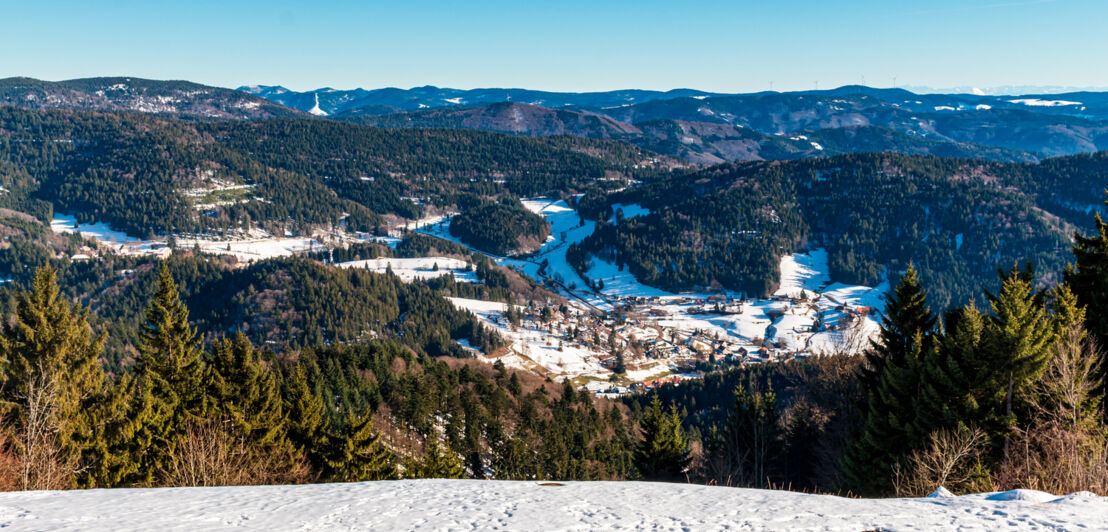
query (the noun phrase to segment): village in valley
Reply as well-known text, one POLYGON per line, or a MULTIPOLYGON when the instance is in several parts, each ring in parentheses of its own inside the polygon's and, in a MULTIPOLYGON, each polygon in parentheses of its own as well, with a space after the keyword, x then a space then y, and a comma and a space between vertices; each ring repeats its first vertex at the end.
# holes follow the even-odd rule
MULTIPOLYGON (((555 380, 567 380, 601 394, 623 394, 647 389, 664 383, 697 377, 719 366, 771 362, 822 354, 860 352, 878 330, 887 282, 876 287, 854 286, 830 281, 825 250, 819 249, 784 256, 781 260, 781 283, 771 298, 753 299, 727 291, 673 294, 639 283, 629 272, 594 257, 583 277, 566 260, 566 248, 592 233, 595 222, 584 220, 562 199, 535 198, 522 201, 527 208, 547 218, 553 233, 539 251, 527 257, 498 257, 496 261, 536 280, 565 297, 566 303, 514 309, 502 303, 450 298, 455 305, 475 313, 512 343, 508 347, 492 354, 478 354, 481 358, 532 371, 555 380)), ((449 215, 420 225, 419 232, 458 242, 449 232, 449 215)), ((614 205, 623 217, 650 213, 646 208, 635 205, 614 205)))
MULTIPOLYGON (((782 257, 780 286, 770 298, 756 299, 725 291, 672 294, 640 283, 628 272, 594 256, 584 276, 569 265, 565 255, 568 247, 591 234, 596 223, 582 218, 563 199, 533 198, 522 201, 528 209, 547 218, 552 234, 537 252, 524 257, 492 257, 498 264, 531 278, 564 299, 521 306, 463 298, 449 298, 454 305, 474 313, 509 343, 494 353, 482 353, 461 342, 483 360, 524 369, 606 395, 632 393, 675 381, 700 377, 704 372, 725 366, 774 362, 821 354, 860 352, 878 328, 887 282, 876 287, 852 286, 830 281, 826 253, 821 248, 782 257)), ((287 235, 275 236, 258 229, 219 235, 187 235, 145 240, 114 231, 102 223, 78 225, 74 217, 56 214, 51 228, 56 232, 75 232, 97 241, 99 245, 81 247, 71 260, 87 260, 102 252, 130 255, 168 256, 174 247, 193 248, 208 253, 232 256, 241 264, 272 257, 317 252, 369 241, 393 247, 413 228, 410 223, 396 223, 386 236, 323 229, 308 237, 287 235)), ((386 257, 335 263, 339 267, 355 267, 396 275, 406 282, 448 275, 458 282, 480 283, 468 259, 438 256, 409 258, 386 257)), ((249 186, 215 182, 205 190, 190 191, 200 209, 237 199, 250 191, 249 186)), ((449 233, 450 212, 415 221, 416 232, 465 245, 449 233)), ((649 210, 636 205, 615 205, 621 217, 648 214, 649 210)))

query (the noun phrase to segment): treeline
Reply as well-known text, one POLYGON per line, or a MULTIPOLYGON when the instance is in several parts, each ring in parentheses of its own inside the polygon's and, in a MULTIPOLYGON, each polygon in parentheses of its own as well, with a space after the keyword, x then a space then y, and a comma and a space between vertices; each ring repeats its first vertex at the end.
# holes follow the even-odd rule
POLYGON ((450 233, 464 242, 478 249, 502 256, 536 251, 550 234, 550 226, 542 216, 527 209, 517 197, 505 196, 495 201, 487 200, 471 206, 450 220, 450 233))
POLYGON ((3 419, 0 425, 0 489, 54 489, 80 487, 236 485, 438 477, 556 478, 593 479, 622 478, 631 472, 627 421, 617 406, 600 407, 588 394, 546 383, 533 376, 473 362, 435 360, 390 341, 374 341, 358 346, 320 346, 279 356, 270 349, 257 349, 243 334, 218 338, 205 349, 168 268, 162 267, 146 312, 132 372, 106 373, 99 360, 104 337, 95 335, 85 307, 70 304, 59 292, 53 269, 41 269, 30 290, 20 292, 14 314, 7 317, 0 341, 3 419))
MULTIPOLYGON (((813 247, 826 248, 832 280, 874 286, 890 273, 914 263, 927 281, 934 303, 939 307, 964 303, 999 287, 996 278, 989 273, 996 263, 1030 260, 1054 281, 1064 265, 1061 257, 1068 244, 1067 224, 1087 225, 1087 216, 1076 212, 1098 202, 1093 178, 1076 178, 1076 174, 1102 176, 1108 167, 1106 156, 1054 158, 1038 166, 891 154, 853 154, 829 158, 782 162, 759 162, 717 166, 689 176, 660 179, 611 195, 606 203, 638 203, 651 208, 652 213, 604 226, 571 253, 575 266, 583 271, 592 255, 624 265, 645 283, 672 291, 717 286, 763 296, 778 282, 777 262, 782 254, 813 247)), ((580 199, 588 212, 600 215, 608 208, 593 192, 580 199)))
MULTIPOLYGON (((684 471, 700 481, 750 486, 782 486, 874 496, 923 496, 941 486, 958 494, 1024 488, 1059 493, 1108 491, 1108 419, 1102 403, 1108 379, 1105 373, 1108 309, 1108 225, 1096 217, 1097 231, 1090 236, 1076 235, 1075 261, 1059 283, 1045 283, 1029 266, 1000 271, 999 290, 989 292, 981 307, 974 302, 936 314, 915 268, 910 265, 888 298, 879 338, 859 357, 820 357, 800 362, 736 369, 679 387, 664 388, 659 395, 687 425, 681 436, 700 440, 702 451, 689 457, 688 448, 672 460, 692 462, 684 471)), ((644 408, 646 398, 635 398, 632 409, 644 408)))

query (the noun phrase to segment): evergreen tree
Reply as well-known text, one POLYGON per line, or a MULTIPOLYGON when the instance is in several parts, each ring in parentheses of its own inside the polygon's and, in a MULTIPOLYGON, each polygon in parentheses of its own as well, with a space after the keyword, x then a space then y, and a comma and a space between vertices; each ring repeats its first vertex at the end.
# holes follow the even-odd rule
POLYGON ((409 478, 435 478, 456 479, 465 478, 465 471, 460 457, 453 450, 448 443, 440 444, 437 437, 433 436, 428 438, 423 459, 419 461, 411 460, 405 470, 405 476, 409 478))
POLYGON ((1065 270, 1065 283, 1076 296, 1078 303, 1086 309, 1086 329, 1103 346, 1108 346, 1108 223, 1097 213, 1094 218, 1095 224, 1095 231, 1089 236, 1083 235, 1079 232, 1075 232, 1073 251, 1076 261, 1065 270))
POLYGON ((136 366, 142 388, 149 392, 148 398, 152 401, 143 436, 149 439, 150 445, 143 458, 143 470, 150 476, 171 468, 169 456, 184 436, 188 425, 208 415, 208 400, 205 387, 205 371, 197 331, 188 324, 188 310, 180 299, 176 283, 163 262, 155 295, 146 312, 146 320, 140 331, 139 350, 136 366))
POLYGON ((998 380, 985 346, 986 318, 972 302, 964 307, 947 315, 946 326, 931 357, 924 360, 920 377, 920 395, 915 423, 916 434, 925 435, 940 429, 963 429, 973 426, 995 431, 997 422, 996 412, 1003 399, 1004 384, 998 380))
POLYGON ((880 335, 865 355, 866 365, 860 372, 859 379, 866 399, 863 410, 864 422, 863 432, 850 448, 845 458, 844 471, 848 487, 860 493, 877 494, 888 490, 894 466, 927 435, 919 435, 915 429, 915 406, 918 402, 922 361, 931 354, 936 320, 928 306, 926 292, 922 287, 914 266, 910 265, 893 293, 888 297, 880 335))
POLYGON ((1079 330, 1081 334, 1079 340, 1084 342, 1087 332, 1086 324, 1088 319, 1086 307, 1080 303, 1079 298, 1069 285, 1056 285, 1051 291, 1051 317, 1057 338, 1061 337, 1070 331, 1079 330))
POLYGON ((763 487, 776 476, 780 453, 783 448, 780 441, 782 435, 776 408, 776 396, 771 387, 767 392, 751 391, 741 384, 736 387, 734 405, 722 430, 714 431, 708 445, 710 475, 719 483, 746 486, 763 487))
POLYGON ((1004 456, 1008 454, 1009 432, 1019 424, 1015 402, 1025 387, 1041 374, 1048 364, 1055 335, 1054 326, 1027 277, 1014 270, 1004 276, 1000 290, 991 303, 992 314, 986 330, 991 370, 996 372, 1005 387, 1002 417, 1004 426, 1008 428, 1004 435, 1004 456))
POLYGON ((296 448, 307 457, 310 463, 318 470, 324 468, 324 456, 326 420, 326 407, 320 396, 314 393, 309 383, 302 366, 298 364, 284 380, 283 394, 284 407, 287 412, 285 425, 288 437, 296 448))
POLYGON ((295 461, 295 453, 285 431, 285 417, 277 374, 262 364, 251 342, 239 332, 233 340, 225 338, 216 341, 208 367, 208 393, 223 420, 228 421, 235 432, 249 447, 252 460, 267 461, 270 471, 287 471, 295 461))
POLYGON ((3 333, 0 337, 0 358, 6 365, 2 374, 5 379, 0 395, 6 419, 22 429, 32 395, 44 394, 45 402, 36 401, 38 406, 52 411, 50 426, 35 428, 50 432, 65 462, 75 461, 77 467, 70 482, 88 485, 89 477, 76 474, 88 468, 97 433, 91 411, 103 398, 106 383, 99 357, 103 349, 103 337, 93 338, 88 319, 88 309, 68 302, 60 296, 55 270, 48 266, 37 271, 30 291, 17 292, 15 315, 3 323, 3 333))
POLYGON ((223 338, 216 341, 213 347, 211 360, 208 365, 208 392, 225 418, 251 442, 261 444, 274 444, 284 439, 284 413, 276 375, 261 363, 251 342, 239 332, 233 340, 223 338))
POLYGON ((87 451, 87 468, 82 472, 81 485, 89 487, 109 487, 150 484, 153 480, 153 472, 142 471, 142 457, 152 443, 149 431, 144 430, 153 404, 149 391, 140 388, 132 375, 124 373, 114 385, 109 385, 96 403, 88 412, 93 433, 92 444, 87 451))
POLYGON ((370 412, 360 418, 348 417, 342 432, 327 434, 327 445, 325 459, 325 476, 329 481, 348 482, 355 482, 375 480, 391 480, 399 477, 392 453, 380 441, 380 435, 373 432, 372 427, 373 416, 370 412))
POLYGON ((642 439, 635 443, 634 462, 642 477, 651 480, 682 480, 689 459, 689 449, 681 428, 681 419, 675 407, 671 406, 668 412, 662 409, 660 398, 655 394, 644 414, 640 426, 642 439))
POLYGON ((494 465, 496 480, 529 480, 538 478, 538 462, 530 449, 536 446, 526 430, 520 428, 514 435, 496 440, 493 446, 495 454, 494 465))

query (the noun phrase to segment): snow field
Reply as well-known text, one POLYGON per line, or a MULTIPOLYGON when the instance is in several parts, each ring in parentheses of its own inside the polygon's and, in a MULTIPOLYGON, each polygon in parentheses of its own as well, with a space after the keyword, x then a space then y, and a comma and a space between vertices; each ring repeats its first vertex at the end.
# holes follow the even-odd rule
POLYGON ((833 531, 888 530, 1063 530, 1108 528, 1108 500, 1084 492, 1060 497, 1039 492, 1020 491, 960 496, 905 499, 856 499, 782 491, 639 482, 528 482, 465 480, 407 480, 340 484, 239 487, 118 489, 0 493, 0 526, 19 531, 60 530, 105 531, 154 530, 165 531, 236 530, 559 530, 576 531, 650 529, 675 530, 810 530, 833 531))
MULTIPOLYGON (((313 237, 273 236, 258 229, 253 229, 241 237, 221 240, 201 238, 178 237, 177 242, 178 247, 185 248, 199 247, 205 253, 234 256, 241 261, 246 262, 322 250, 333 247, 335 242, 329 245, 323 243, 324 234, 313 237)), ((51 230, 56 233, 79 232, 82 236, 95 240, 115 253, 123 255, 168 255, 167 238, 146 240, 111 229, 109 225, 101 222, 77 225, 75 217, 56 213, 51 222, 51 230)), ((325 236, 339 243, 376 241, 394 248, 399 239, 390 237, 378 237, 365 234, 351 234, 333 235, 329 234, 325 236)))
POLYGON ((459 259, 443 257, 422 257, 418 258, 383 258, 337 263, 336 266, 343 268, 360 268, 384 274, 391 268, 392 272, 405 282, 435 278, 447 275, 452 275, 455 281, 472 283, 477 281, 475 272, 466 270, 468 263, 459 259), (438 270, 434 270, 437 264, 438 270))

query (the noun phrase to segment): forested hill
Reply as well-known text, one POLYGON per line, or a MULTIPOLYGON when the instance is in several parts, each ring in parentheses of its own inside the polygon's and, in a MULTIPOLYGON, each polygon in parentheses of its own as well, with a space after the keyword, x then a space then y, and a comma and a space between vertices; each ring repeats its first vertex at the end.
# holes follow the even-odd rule
POLYGON ((714 167, 691 176, 664 179, 611 195, 610 202, 639 203, 652 209, 651 214, 622 220, 618 225, 603 225, 570 255, 582 270, 593 255, 625 265, 643 282, 671 290, 718 285, 759 295, 771 292, 779 276, 778 261, 782 254, 814 246, 828 249, 832 279, 848 283, 875 284, 885 275, 902 271, 911 261, 921 270, 939 307, 982 295, 973 287, 994 288, 996 267, 1029 260, 1049 278, 1062 270, 1074 229, 1088 224, 1088 210, 1098 208, 1108 181, 1108 153, 1050 159, 1040 164, 1015 164, 892 154, 858 154, 812 160, 731 164, 714 167))
POLYGON ((1012 162, 1036 161, 1043 156, 1032 151, 994 146, 987 143, 938 140, 912 132, 908 133, 888 127, 853 125, 796 131, 786 135, 769 133, 741 125, 693 120, 653 119, 632 124, 618 121, 592 111, 578 111, 504 102, 481 107, 458 109, 438 109, 382 115, 337 115, 333 119, 391 128, 434 128, 471 129, 540 136, 565 134, 591 138, 617 139, 660 153, 680 158, 693 163, 708 165, 731 161, 793 159, 872 151, 894 151, 902 153, 974 158, 1012 162))
POLYGON ((603 178, 614 187, 624 180, 648 174, 673 162, 624 143, 564 137, 532 139, 485 132, 436 130, 400 131, 307 119, 201 122, 130 113, 57 110, 28 110, 0 105, 0 183, 4 188, 0 206, 30 213, 46 221, 52 209, 76 215, 80 222, 102 221, 131 234, 145 236, 155 233, 225 230, 251 222, 282 231, 304 232, 310 225, 333 225, 343 218, 350 229, 371 230, 381 225, 384 213, 417 219, 421 210, 409 197, 434 205, 452 205, 458 193, 495 194, 505 191, 524 195, 580 189, 603 178))
POLYGON ((543 217, 530 211, 516 198, 505 197, 496 202, 486 201, 471 207, 451 219, 450 226, 450 233, 464 242, 476 248, 500 255, 510 255, 523 254, 537 251, 550 235, 550 225, 543 217))

